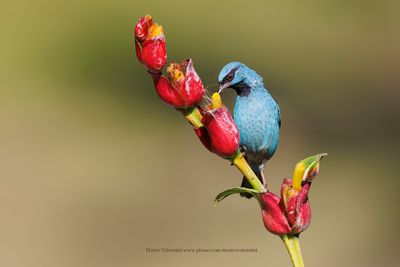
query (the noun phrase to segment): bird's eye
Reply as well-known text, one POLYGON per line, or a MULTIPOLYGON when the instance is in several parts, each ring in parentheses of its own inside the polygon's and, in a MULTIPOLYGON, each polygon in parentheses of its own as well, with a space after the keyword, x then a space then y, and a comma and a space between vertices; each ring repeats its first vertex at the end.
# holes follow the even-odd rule
POLYGON ((222 81, 223 84, 230 82, 234 79, 235 75, 236 69, 231 69, 225 76, 223 80, 222 81))

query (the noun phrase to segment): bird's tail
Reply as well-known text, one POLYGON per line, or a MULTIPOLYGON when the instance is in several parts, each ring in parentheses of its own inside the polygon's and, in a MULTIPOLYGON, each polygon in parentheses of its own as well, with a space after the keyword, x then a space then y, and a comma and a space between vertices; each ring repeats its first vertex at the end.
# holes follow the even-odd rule
MULTIPOLYGON (((250 166, 253 171, 261 182, 262 182, 261 174, 260 169, 258 164, 250 164, 250 166)), ((250 189, 254 188, 252 186, 246 178, 244 175, 242 182, 241 187, 250 188, 250 189)), ((249 199, 253 197, 252 194, 248 193, 240 193, 241 196, 249 199)))

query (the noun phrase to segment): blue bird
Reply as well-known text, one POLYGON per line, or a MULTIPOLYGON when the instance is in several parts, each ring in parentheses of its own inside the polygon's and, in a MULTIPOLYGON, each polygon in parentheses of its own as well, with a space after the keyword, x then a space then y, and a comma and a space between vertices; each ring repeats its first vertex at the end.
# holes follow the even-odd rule
MULTIPOLYGON (((219 94, 226 88, 231 88, 235 90, 237 94, 234 109, 233 117, 240 133, 240 144, 245 152, 245 157, 250 166, 262 183, 266 185, 264 174, 263 174, 265 162, 273 156, 277 148, 279 141, 279 133, 281 124, 280 111, 278 104, 265 87, 263 82, 263 78, 254 71, 245 65, 239 62, 231 62, 223 67, 219 75, 218 80, 220 85, 219 94)), ((252 188, 245 178, 243 178, 242 187, 252 188)), ((251 194, 242 193, 241 195, 251 199, 251 194)))

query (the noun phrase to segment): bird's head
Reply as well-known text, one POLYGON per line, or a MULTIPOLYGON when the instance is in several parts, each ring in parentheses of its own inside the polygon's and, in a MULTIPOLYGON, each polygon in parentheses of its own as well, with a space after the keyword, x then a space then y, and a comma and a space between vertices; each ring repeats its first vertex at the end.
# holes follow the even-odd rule
POLYGON ((238 95, 247 94, 252 86, 262 84, 262 77, 257 74, 256 72, 249 68, 245 65, 239 62, 231 62, 224 66, 219 74, 218 81, 220 85, 219 89, 219 93, 220 93, 227 88, 231 88, 235 89, 238 95))

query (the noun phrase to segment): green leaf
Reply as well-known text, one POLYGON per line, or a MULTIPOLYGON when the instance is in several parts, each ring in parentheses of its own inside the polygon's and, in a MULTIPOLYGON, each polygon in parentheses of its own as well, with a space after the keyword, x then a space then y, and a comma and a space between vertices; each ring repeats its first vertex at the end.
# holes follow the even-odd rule
POLYGON ((310 157, 302 161, 306 164, 306 170, 304 174, 303 180, 306 181, 312 181, 313 178, 318 175, 319 171, 319 167, 320 161, 323 157, 327 156, 327 153, 322 153, 310 157))
POLYGON ((214 201, 214 207, 220 202, 227 197, 234 194, 245 193, 249 193, 253 195, 258 201, 260 192, 256 191, 258 190, 241 187, 237 187, 235 188, 229 189, 224 191, 217 195, 214 201))
POLYGON ((298 191, 300 190, 302 181, 307 181, 311 182, 318 174, 319 172, 319 168, 320 160, 325 156, 327 156, 327 153, 322 153, 307 158, 300 161, 296 164, 293 176, 293 182, 292 186, 298 191))

